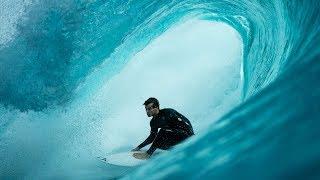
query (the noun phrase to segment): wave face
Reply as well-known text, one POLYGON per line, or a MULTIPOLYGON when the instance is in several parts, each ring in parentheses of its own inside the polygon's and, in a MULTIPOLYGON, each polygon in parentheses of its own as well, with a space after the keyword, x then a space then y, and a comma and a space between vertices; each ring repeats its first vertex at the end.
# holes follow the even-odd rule
MULTIPOLYGON (((316 0, 303 1, 275 0, 266 1, 228 0, 150 1, 146 0, 132 1, 109 1, 99 0, 88 3, 88 1, 31 1, 17 2, 19 9, 14 11, 3 5, 4 13, 8 18, 0 18, 1 22, 10 19, 1 33, 0 68, 1 135, 12 133, 5 130, 13 122, 16 114, 23 118, 20 112, 31 112, 30 120, 35 113, 40 112, 44 117, 49 115, 56 117, 78 99, 89 97, 106 81, 121 71, 133 55, 142 49, 158 36, 174 25, 184 20, 194 18, 227 23, 240 33, 243 43, 243 103, 212 125, 203 133, 173 151, 175 156, 162 157, 147 164, 127 177, 138 179, 145 177, 157 179, 186 177, 193 178, 207 178, 232 179, 239 177, 256 179, 283 178, 319 178, 320 145, 315 138, 319 137, 320 87, 317 82, 320 72, 320 35, 320 2, 316 0), (94 85, 85 82, 88 78, 91 83, 89 74, 96 72, 101 66, 105 67, 103 71, 96 73, 94 85)), ((53 142, 58 146, 62 141, 57 139, 53 142)), ((1 147, 9 142, 1 141, 1 147)), ((72 131, 63 133, 72 136, 72 131)), ((42 126, 41 122, 32 126, 42 126)), ((74 112, 81 113, 80 108, 74 112)), ((89 123, 90 119, 83 122, 89 123)), ((23 173, 16 176, 24 176, 23 173)))

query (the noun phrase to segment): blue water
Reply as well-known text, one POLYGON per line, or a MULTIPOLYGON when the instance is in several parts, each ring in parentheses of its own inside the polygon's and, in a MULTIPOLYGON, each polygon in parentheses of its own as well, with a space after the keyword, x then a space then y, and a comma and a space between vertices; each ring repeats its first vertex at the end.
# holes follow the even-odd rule
MULTIPOLYGON (((32 1, 17 1, 4 1, 1 6, 1 26, 0 73, 0 170, 0 176, 6 178, 69 178, 76 177, 100 179, 105 178, 108 170, 103 171, 90 160, 91 156, 109 151, 114 147, 132 146, 143 136, 148 123, 138 120, 125 126, 117 126, 122 119, 146 119, 141 108, 131 109, 141 105, 149 94, 138 94, 135 101, 127 102, 129 96, 116 96, 123 90, 136 86, 144 90, 138 80, 128 86, 124 86, 130 81, 120 76, 142 59, 149 63, 147 55, 154 40, 178 24, 195 19, 202 21, 226 23, 239 34, 230 31, 230 36, 234 35, 234 43, 241 41, 241 45, 234 46, 242 51, 241 55, 236 49, 232 66, 221 66, 218 73, 195 76, 190 81, 209 80, 221 75, 223 82, 213 80, 214 85, 206 92, 199 89, 184 92, 189 95, 187 100, 181 92, 178 99, 168 100, 172 92, 159 90, 160 84, 149 92, 160 93, 165 104, 182 110, 194 119, 201 117, 206 120, 194 122, 198 130, 197 136, 173 150, 171 154, 158 157, 131 173, 126 174, 128 179, 140 179, 144 178, 157 179, 179 178, 200 179, 206 178, 229 179, 318 179, 320 163, 319 123, 320 111, 320 87, 318 81, 320 74, 320 12, 320 2, 316 0, 302 1, 257 1, 235 0, 218 1, 202 0, 178 1, 140 1, 32 1), (196 102, 193 106, 203 106, 203 114, 192 114, 192 108, 183 109, 187 102, 196 102), (213 111, 226 101, 230 102, 229 108, 219 111, 225 116, 215 115, 213 111), (205 106, 199 102, 189 100, 198 98, 209 99, 205 106), (75 164, 82 164, 77 167, 78 173, 73 174, 75 164), (228 73, 233 73, 231 80, 226 80, 228 73), (215 86, 221 89, 214 92, 215 86), (148 52, 142 51, 149 46, 148 52), (185 103, 174 105, 178 101, 185 103), (220 83, 229 85, 221 87, 220 83), (127 115, 136 112, 132 117, 127 115), (209 114, 213 114, 211 120, 209 114)), ((188 68, 188 73, 197 73, 188 68)), ((193 49, 204 49, 198 45, 193 49)))

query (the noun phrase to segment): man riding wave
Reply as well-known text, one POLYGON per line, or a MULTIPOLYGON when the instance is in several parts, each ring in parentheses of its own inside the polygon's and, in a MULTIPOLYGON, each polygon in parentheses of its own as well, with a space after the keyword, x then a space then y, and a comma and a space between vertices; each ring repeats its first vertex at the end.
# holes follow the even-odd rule
POLYGON ((151 97, 144 102, 145 107, 146 111, 148 117, 152 117, 150 124, 151 129, 150 134, 142 143, 131 151, 138 151, 142 148, 151 143, 152 143, 151 147, 144 153, 134 153, 133 156, 140 159, 145 159, 150 157, 154 152, 157 148, 166 150, 180 143, 194 134, 192 126, 189 120, 184 116, 175 110, 170 108, 166 108, 162 109, 159 108, 159 101, 155 98, 151 97))

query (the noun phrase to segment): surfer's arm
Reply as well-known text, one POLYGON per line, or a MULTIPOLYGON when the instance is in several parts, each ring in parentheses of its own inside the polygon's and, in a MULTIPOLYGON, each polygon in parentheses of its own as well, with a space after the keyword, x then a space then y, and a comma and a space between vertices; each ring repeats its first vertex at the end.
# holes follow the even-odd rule
POLYGON ((151 130, 150 134, 145 141, 141 143, 138 147, 140 149, 151 143, 152 143, 155 138, 157 134, 157 133, 158 132, 154 131, 151 130))
POLYGON ((158 127, 152 119, 150 122, 150 125, 151 129, 150 134, 145 141, 140 144, 137 148, 140 149, 153 142, 155 138, 157 135, 158 131, 158 127))
POLYGON ((175 110, 173 109, 171 109, 169 117, 173 119, 176 120, 172 122, 176 122, 177 125, 184 130, 185 130, 189 133, 194 135, 193 127, 192 126, 190 121, 184 116, 175 110))

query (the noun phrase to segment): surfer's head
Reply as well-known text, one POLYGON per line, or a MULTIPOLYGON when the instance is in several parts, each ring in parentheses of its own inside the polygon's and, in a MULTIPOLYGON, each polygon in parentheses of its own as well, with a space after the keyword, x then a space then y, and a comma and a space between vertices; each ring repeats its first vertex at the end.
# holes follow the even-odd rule
POLYGON ((159 102, 156 98, 152 97, 149 98, 145 101, 143 105, 145 105, 146 112, 148 117, 154 116, 158 114, 159 112, 159 102))

